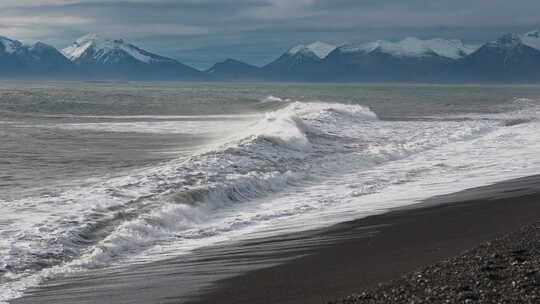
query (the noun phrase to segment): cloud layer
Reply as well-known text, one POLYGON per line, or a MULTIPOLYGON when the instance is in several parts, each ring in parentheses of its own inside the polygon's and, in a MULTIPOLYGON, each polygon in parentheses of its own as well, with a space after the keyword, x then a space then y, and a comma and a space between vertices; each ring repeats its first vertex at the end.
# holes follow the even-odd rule
POLYGON ((406 36, 460 38, 473 42, 490 40, 505 32, 512 31, 523 31, 540 27, 540 20, 537 13, 540 9, 540 1, 534 0, 452 0, 293 0, 81 0, 1 0, 0 5, 0 34, 25 41, 46 41, 58 47, 64 47, 79 36, 91 32, 97 32, 107 36, 125 38, 144 48, 155 51, 201 68, 206 67, 217 61, 232 57, 256 64, 264 64, 293 44, 318 40, 338 44, 351 41, 358 42, 376 39, 398 39, 406 36))

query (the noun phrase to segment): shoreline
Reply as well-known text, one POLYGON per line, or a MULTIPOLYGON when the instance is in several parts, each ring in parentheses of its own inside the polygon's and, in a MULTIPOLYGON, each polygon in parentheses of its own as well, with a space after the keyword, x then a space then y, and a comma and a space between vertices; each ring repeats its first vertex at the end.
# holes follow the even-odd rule
POLYGON ((459 254, 484 242, 512 232, 540 218, 540 180, 540 176, 531 176, 432 198, 415 205, 393 210, 386 213, 336 225, 328 228, 262 239, 242 241, 238 243, 195 250, 193 255, 142 265, 133 265, 126 269, 96 270, 77 277, 53 280, 29 291, 25 296, 10 303, 51 303, 239 303, 325 303, 336 301, 384 282, 395 279, 406 273, 459 254))
POLYGON ((366 238, 345 238, 340 242, 319 248, 310 255, 273 267, 259 270, 221 281, 211 292, 189 303, 197 304, 218 303, 328 303, 397 278, 406 273, 459 254, 482 243, 514 231, 529 223, 540 219, 540 175, 506 181, 488 186, 470 189, 451 194, 431 198, 418 204, 396 209, 390 212, 334 226, 335 232, 342 235, 359 230, 370 235, 366 238))

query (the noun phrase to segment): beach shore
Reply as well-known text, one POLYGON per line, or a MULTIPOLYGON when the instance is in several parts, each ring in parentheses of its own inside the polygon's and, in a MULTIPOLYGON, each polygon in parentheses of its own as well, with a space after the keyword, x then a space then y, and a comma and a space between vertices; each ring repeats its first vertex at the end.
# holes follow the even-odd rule
POLYGON ((540 303, 540 221, 526 226, 517 231, 487 242, 456 257, 444 260, 405 275, 397 279, 379 285, 372 289, 363 291, 337 302, 344 304, 373 303, 454 303, 458 302, 469 303, 540 303))
POLYGON ((458 255, 481 244, 516 231, 540 219, 540 176, 531 176, 433 198, 416 205, 323 229, 263 239, 243 241, 232 245, 216 246, 197 250, 191 255, 143 265, 134 265, 127 269, 97 270, 75 278, 52 280, 12 303, 234 303, 325 303, 342 300, 350 295, 375 288, 381 283, 397 279, 408 273, 458 255))

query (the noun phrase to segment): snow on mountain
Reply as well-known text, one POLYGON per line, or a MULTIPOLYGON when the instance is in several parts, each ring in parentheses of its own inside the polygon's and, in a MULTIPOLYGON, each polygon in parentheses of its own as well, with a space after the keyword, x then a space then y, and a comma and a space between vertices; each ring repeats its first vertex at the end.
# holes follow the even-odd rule
POLYGON ((320 59, 324 59, 329 53, 336 49, 336 46, 331 45, 326 43, 318 41, 308 45, 298 45, 290 49, 287 53, 291 55, 299 54, 310 55, 314 55, 320 59))
POLYGON ((24 62, 28 64, 38 63, 39 64, 44 62, 37 63, 41 60, 45 61, 49 61, 51 57, 55 57, 55 59, 61 58, 65 61, 69 62, 57 49, 50 45, 40 42, 32 44, 24 44, 19 41, 0 36, 0 51, 2 51, 13 59, 17 58, 18 62, 24 62))
MULTIPOLYGON (((14 40, 1 36, 0 37, 0 46, 3 46, 4 53, 5 52, 9 54, 13 54, 17 51, 23 47, 22 43, 18 41, 14 40)), ((3 48, 1 47, 0 47, 1 50, 3 48)))
POLYGON ((458 59, 472 53, 479 48, 479 46, 473 45, 467 45, 459 40, 449 40, 437 38, 438 39, 422 40, 414 37, 410 37, 397 42, 393 42, 382 40, 360 44, 353 44, 340 47, 340 51, 346 53, 359 52, 370 53, 374 51, 378 51, 389 54, 396 57, 420 57, 429 56, 433 54, 453 59, 458 59))
POLYGON ((535 49, 540 50, 540 32, 539 30, 535 30, 524 34, 520 36, 521 41, 526 45, 535 49))
POLYGON ((0 70, 0 77, 6 77, 14 79, 41 79, 52 78, 57 79, 64 78, 75 79, 78 72, 74 64, 55 48, 47 44, 40 42, 32 44, 24 44, 19 41, 0 36, 0 70))
POLYGON ((511 51, 519 47, 524 45, 523 41, 519 35, 512 33, 508 33, 510 34, 506 34, 498 39, 487 43, 480 49, 485 48, 498 49, 506 51, 506 52, 511 51))
POLYGON ((540 51, 540 31, 536 30, 537 31, 531 31, 527 33, 519 35, 514 33, 509 33, 504 35, 498 39, 485 44, 484 48, 494 48, 509 51, 519 48, 526 47, 534 49, 536 51, 540 51))
POLYGON ((116 57, 123 56, 128 56, 133 58, 138 61, 148 64, 158 62, 163 62, 174 61, 171 59, 152 54, 141 49, 120 39, 113 39, 103 38, 96 34, 89 34, 76 40, 74 44, 63 49, 62 52, 67 58, 73 61, 76 61, 84 57, 85 58, 94 60, 101 63, 106 63, 112 60, 116 57))
POLYGON ((118 79, 163 81, 164 80, 203 80, 207 78, 206 74, 182 63, 176 60, 151 53, 140 48, 121 39, 114 39, 104 38, 96 34, 89 34, 78 39, 71 45, 62 50, 63 54, 90 78, 95 79, 118 79))
POLYGON ((532 32, 522 35, 510 33, 503 36, 496 40, 487 43, 472 54, 462 59, 456 68, 460 79, 505 82, 538 82, 540 79, 540 51, 524 43, 524 37, 534 41, 534 35, 532 32))

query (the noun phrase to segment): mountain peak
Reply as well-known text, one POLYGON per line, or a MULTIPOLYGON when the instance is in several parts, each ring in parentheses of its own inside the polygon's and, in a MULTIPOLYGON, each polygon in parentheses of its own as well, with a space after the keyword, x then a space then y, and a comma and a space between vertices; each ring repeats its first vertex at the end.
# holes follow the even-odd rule
POLYGON ((9 54, 13 54, 23 46, 21 42, 14 40, 8 38, 3 36, 0 36, 0 51, 2 50, 7 53, 9 54))
POLYGON ((61 50, 62 53, 69 59, 73 61, 81 57, 95 42, 98 38, 98 34, 88 34, 83 36, 78 39, 71 45, 61 50))
POLYGON ((35 50, 55 50, 57 49, 52 46, 42 42, 37 42, 30 46, 30 49, 35 50))
POLYGON ((73 61, 76 61, 83 57, 97 62, 104 63, 115 62, 122 58, 130 57, 140 62, 147 64, 155 62, 169 62, 174 60, 149 53, 133 45, 126 42, 122 39, 117 39, 105 38, 98 34, 92 33, 93 34, 88 34, 78 39, 71 45, 61 50, 64 55, 69 59, 73 61))
POLYGON ((92 33, 85 35, 76 40, 76 44, 83 45, 87 43, 98 44, 98 45, 111 44, 116 44, 120 45, 125 43, 124 39, 114 39, 106 37, 103 37, 102 35, 95 33, 92 33))
POLYGON ((494 41, 490 42, 486 44, 487 47, 496 48, 500 48, 510 50, 523 45, 540 51, 540 31, 536 30, 532 31, 519 35, 520 34, 510 33, 506 34, 494 41))
POLYGON ((228 58, 223 61, 216 63, 211 69, 216 67, 219 66, 247 66, 251 67, 256 68, 256 67, 247 63, 243 62, 242 61, 230 58, 228 58))
POLYGON ((298 54, 309 55, 314 56, 320 59, 323 59, 337 47, 320 41, 315 42, 308 45, 301 44, 294 47, 287 52, 292 55, 298 54))
POLYGON ((235 59, 229 58, 221 62, 215 64, 205 72, 210 74, 218 79, 222 78, 239 79, 243 78, 256 77, 258 76, 259 68, 255 66, 251 65, 235 59))

